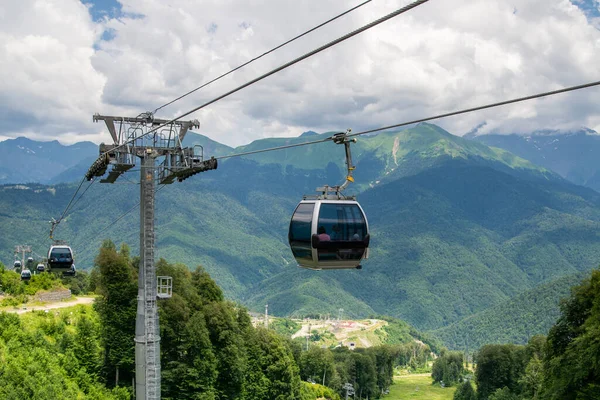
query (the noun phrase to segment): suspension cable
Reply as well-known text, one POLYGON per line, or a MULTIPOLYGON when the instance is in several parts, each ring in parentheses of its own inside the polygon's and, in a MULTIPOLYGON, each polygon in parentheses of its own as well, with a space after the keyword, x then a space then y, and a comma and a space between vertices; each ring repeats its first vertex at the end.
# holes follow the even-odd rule
MULTIPOLYGON (((556 90, 513 99, 461 110, 446 113, 401 123, 363 131, 346 135, 349 137, 358 136, 390 129, 443 118, 467 113, 496 107, 525 101, 588 88, 600 85, 600 81, 597 81, 556 90)), ((235 157, 245 156, 260 153, 285 149, 321 143, 333 140, 333 136, 324 139, 276 147, 221 156, 215 158, 218 160, 235 157)), ((345 133, 343 132, 337 132, 334 134, 345 133)))
MULTIPOLYGON (((303 55, 268 72, 240 86, 225 93, 220 96, 174 118, 156 127, 151 129, 134 139, 131 139, 117 146, 111 148, 111 152, 126 146, 131 143, 159 130, 168 125, 201 109, 235 93, 247 87, 287 68, 344 41, 380 24, 390 19, 406 12, 429 1, 430 0, 418 0, 393 12, 347 34, 326 44, 303 55)), ((106 152, 100 156, 104 156, 106 152)))
POLYGON ((319 140, 286 145, 275 147, 264 149, 239 153, 228 155, 217 157, 214 158, 218 160, 235 157, 251 155, 266 152, 280 150, 297 147, 315 144, 327 142, 332 140, 331 136, 326 138, 319 140))
POLYGON ((64 218, 71 207, 75 198, 77 195, 83 184, 86 179, 85 176, 84 176, 77 188, 73 194, 69 202, 61 215, 58 220, 53 219, 49 222, 52 224, 50 231, 50 237, 52 240, 53 236, 54 230, 58 225, 64 218))
POLYGON ((73 204, 72 207, 74 207, 81 199, 94 183, 97 180, 92 179, 92 181, 90 183, 78 198, 73 204))
POLYGON ((291 43, 296 40, 301 38, 318 29, 338 19, 363 6, 372 1, 373 0, 367 0, 362 3, 308 30, 301 34, 296 36, 277 46, 259 55, 221 75, 170 101, 155 109, 152 113, 153 114, 165 107, 166 107, 203 88, 221 79, 234 72, 259 59, 291 43))
MULTIPOLYGON (((139 200, 136 204, 129 209, 99 231, 95 236, 98 236, 113 226, 119 221, 131 212, 141 205, 139 200)), ((168 185, 164 184, 163 184, 156 189, 154 193, 156 194, 166 186, 168 185)))
POLYGON ((434 116, 401 123, 355 133, 347 135, 349 136, 357 136, 381 131, 404 126, 448 117, 472 112, 486 109, 525 101, 554 95, 578 90, 592 87, 600 85, 600 81, 596 81, 588 83, 569 87, 561 89, 518 98, 489 104, 482 106, 470 108, 458 111, 455 111, 434 116))

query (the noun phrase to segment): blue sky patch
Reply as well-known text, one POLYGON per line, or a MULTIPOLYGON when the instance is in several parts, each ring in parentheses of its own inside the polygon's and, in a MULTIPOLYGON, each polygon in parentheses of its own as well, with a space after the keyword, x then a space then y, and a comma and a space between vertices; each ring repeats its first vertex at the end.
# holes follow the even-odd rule
POLYGON ((122 5, 116 0, 81 0, 84 4, 88 6, 90 14, 95 22, 98 22, 106 17, 111 18, 119 18, 122 14, 122 5))
POLYGON ((571 3, 575 5, 581 9, 589 19, 594 19, 600 17, 600 2, 597 0, 571 0, 571 3))
MULTIPOLYGON (((140 14, 127 13, 123 12, 122 5, 118 0, 79 0, 88 7, 89 12, 94 22, 100 22, 106 18, 111 19, 119 19, 123 17, 132 18, 144 18, 144 16, 140 14)), ((115 31, 111 29, 107 29, 101 34, 100 42, 104 41, 106 42, 114 39, 116 35, 115 31)), ((100 47, 99 42, 94 44, 94 49, 98 51, 100 47)))
POLYGON ((80 0, 83 4, 87 5, 91 16, 95 22, 100 21, 106 17, 120 19, 118 18, 124 17, 136 19, 145 17, 141 14, 129 13, 123 12, 122 5, 118 0, 80 0))

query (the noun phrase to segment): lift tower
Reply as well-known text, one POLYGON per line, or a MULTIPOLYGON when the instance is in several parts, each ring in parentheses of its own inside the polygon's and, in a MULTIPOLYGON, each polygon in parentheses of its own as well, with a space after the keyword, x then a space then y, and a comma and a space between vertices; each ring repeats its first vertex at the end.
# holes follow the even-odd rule
POLYGON ((170 298, 172 291, 172 281, 170 277, 156 277, 155 260, 155 234, 154 223, 156 183, 171 184, 176 180, 180 182, 195 174, 217 168, 217 160, 213 158, 204 161, 202 146, 183 148, 182 142, 188 130, 199 127, 198 121, 172 121, 155 119, 151 113, 144 113, 136 117, 117 117, 94 114, 93 122, 104 121, 114 142, 112 145, 100 144, 100 156, 92 165, 86 174, 87 180, 103 176, 112 165, 107 176, 99 182, 106 183, 114 183, 118 177, 136 165, 136 158, 140 158, 140 256, 135 337, 135 391, 137 400, 158 400, 161 396, 160 334, 157 305, 157 299, 170 298), (156 166, 158 159, 163 160, 156 166))
POLYGON ((22 256, 22 268, 24 269, 26 268, 25 259, 25 254, 27 253, 31 253, 32 251, 31 246, 25 245, 18 245, 16 246, 15 247, 15 254, 21 254, 22 256))

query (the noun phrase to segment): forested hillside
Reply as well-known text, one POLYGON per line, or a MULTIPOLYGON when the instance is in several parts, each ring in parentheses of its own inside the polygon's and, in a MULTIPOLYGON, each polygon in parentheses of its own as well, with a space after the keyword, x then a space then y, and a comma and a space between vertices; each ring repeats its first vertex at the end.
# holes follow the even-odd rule
MULTIPOLYGON (((408 130, 360 139, 356 147, 357 183, 349 191, 357 194, 368 216, 372 233, 372 252, 362 271, 305 271, 296 267, 286 241, 290 215, 301 196, 324 184, 342 182, 343 148, 328 143, 283 152, 280 165, 267 158, 234 158, 221 163, 218 169, 163 188, 157 193, 157 255, 190 265, 201 263, 228 295, 259 311, 267 302, 273 315, 335 312, 342 307, 350 317, 384 314, 401 318, 422 329, 440 328, 502 302, 541 283, 593 267, 600 258, 600 244, 595 240, 600 222, 600 195, 590 189, 582 188, 510 154, 454 136, 432 125, 424 124, 408 130)), ((138 187, 124 179, 120 185, 93 184, 56 230, 56 238, 68 240, 75 250, 77 268, 91 268, 95 250, 105 238, 130 243, 135 254, 138 241, 138 209, 113 222, 137 204, 138 187)), ((14 244, 29 243, 41 255, 47 248, 48 219, 61 213, 73 193, 74 185, 26 186, 8 185, 0 188, 0 222, 7 228, 0 238, 2 260, 11 260, 14 244)), ((261 147, 280 143, 269 139, 261 147)), ((313 134, 295 140, 314 140, 313 134)), ((125 176, 135 184, 135 173, 125 176)))
POLYGON ((123 400, 131 398, 126 388, 107 389, 97 377, 101 363, 101 343, 99 339, 100 324, 96 313, 83 306, 79 307, 53 313, 35 312, 20 317, 14 314, 0 313, 0 377, 0 398, 8 400, 37 399, 66 399, 89 398, 105 400, 123 400))
MULTIPOLYGON (((597 269, 586 275, 584 280, 572 288, 569 296, 560 305, 560 315, 546 335, 532 336, 525 346, 512 344, 488 344, 481 347, 475 354, 476 366, 474 379, 476 383, 476 391, 468 378, 457 389, 454 400, 590 400, 600 398, 600 372, 598 368, 598 354, 600 347, 598 340, 598 331, 600 324, 598 304, 600 299, 600 270, 597 269)), ((447 376, 449 372, 455 372, 454 376, 459 375, 456 381, 461 382, 461 368, 452 368, 450 363, 444 362, 447 357, 443 355, 434 362, 432 376, 436 380, 436 370, 447 376)), ((462 361, 459 353, 457 359, 462 361)))
POLYGON ((507 343, 520 344, 526 344, 531 337, 537 334, 544 334, 552 327, 560 315, 559 301, 568 297, 572 286, 578 285, 587 273, 576 273, 545 283, 518 295, 511 299, 468 317, 450 325, 430 333, 441 340, 444 344, 450 348, 464 351, 468 350, 473 351, 485 344, 503 344, 507 343))

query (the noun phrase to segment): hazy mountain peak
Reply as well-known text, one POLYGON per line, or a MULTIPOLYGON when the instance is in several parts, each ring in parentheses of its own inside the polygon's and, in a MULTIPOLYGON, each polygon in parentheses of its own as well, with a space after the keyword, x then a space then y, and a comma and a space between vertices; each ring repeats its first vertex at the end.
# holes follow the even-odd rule
POLYGON ((574 130, 552 129, 537 130, 529 134, 523 134, 523 136, 534 136, 532 137, 539 136, 567 136, 580 135, 599 136, 598 132, 586 127, 582 127, 582 128, 574 130))
POLYGON ((485 136, 508 136, 529 137, 552 136, 561 136, 584 135, 599 136, 600 134, 594 130, 587 127, 582 127, 578 129, 542 129, 531 132, 498 133, 493 132, 487 133, 481 133, 480 131, 487 123, 482 123, 474 128, 462 137, 468 139, 473 139, 485 136))
POLYGON ((307 132, 304 132, 298 137, 318 136, 318 133, 313 131, 305 131, 307 132))
POLYGON ((574 183, 587 186, 596 190, 600 190, 600 161, 596 156, 600 148, 600 135, 594 130, 587 128, 582 128, 578 130, 559 130, 551 129, 536 131, 526 135, 513 134, 507 135, 492 134, 476 136, 473 140, 508 151, 532 162, 554 171, 563 177, 574 183))
MULTIPOLYGON (((0 183, 22 183, 31 182, 48 183, 68 169, 82 161, 98 155, 98 147, 92 142, 79 142, 72 145, 62 145, 57 140, 49 141, 38 141, 23 137, 13 138, 0 142, 0 183), (24 164, 28 168, 23 168, 24 164)), ((84 171, 78 175, 83 176, 84 171)))

